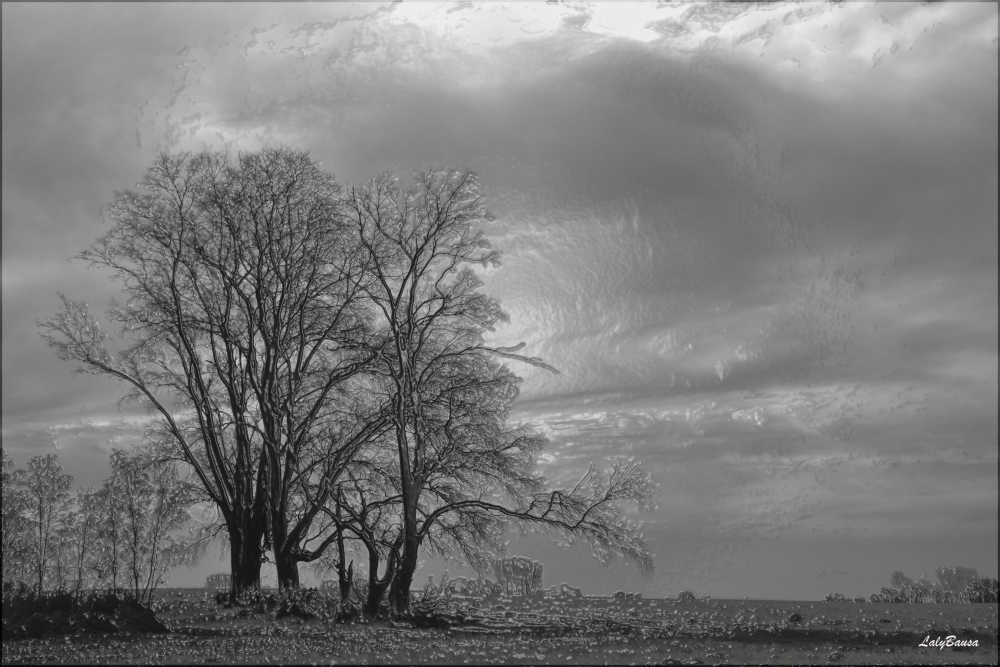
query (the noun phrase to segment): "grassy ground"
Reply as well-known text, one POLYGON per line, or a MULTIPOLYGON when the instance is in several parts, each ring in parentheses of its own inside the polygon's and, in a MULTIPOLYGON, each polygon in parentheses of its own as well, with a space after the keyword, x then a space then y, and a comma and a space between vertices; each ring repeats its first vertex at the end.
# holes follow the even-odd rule
POLYGON ((710 601, 505 598, 489 600, 457 599, 452 610, 467 620, 445 628, 419 628, 407 623, 333 624, 324 620, 280 619, 216 605, 211 594, 201 590, 172 589, 160 593, 155 604, 158 616, 173 630, 169 635, 95 634, 3 642, 3 664, 69 663, 74 664, 271 664, 275 663, 456 664, 997 664, 998 605, 994 604, 875 604, 714 600, 710 601), (950 634, 961 640, 978 640, 978 648, 919 647, 926 637, 946 639, 950 634))

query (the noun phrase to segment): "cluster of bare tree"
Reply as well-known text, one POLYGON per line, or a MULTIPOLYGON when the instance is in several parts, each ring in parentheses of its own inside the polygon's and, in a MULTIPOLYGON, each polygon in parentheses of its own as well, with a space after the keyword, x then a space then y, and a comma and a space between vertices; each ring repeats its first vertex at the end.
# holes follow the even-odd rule
POLYGON ((86 304, 63 298, 64 310, 38 325, 59 357, 80 362, 80 371, 117 377, 131 388, 122 401, 141 400, 162 417, 152 438, 161 456, 172 456, 192 467, 205 500, 217 508, 231 554, 232 600, 259 586, 261 563, 272 553, 281 588, 299 585, 298 565, 332 556, 343 593, 349 590, 353 569, 346 562, 345 542, 367 557, 368 614, 375 614, 387 591, 394 610, 405 611, 421 547, 481 569, 505 554, 504 535, 509 526, 550 531, 566 542, 583 539, 603 563, 622 555, 650 571, 653 559, 620 503, 652 509, 653 484, 634 461, 614 460, 603 475, 593 466, 573 488, 553 489, 533 468, 544 439, 530 425, 509 423, 520 380, 504 361, 550 367, 511 348, 488 345, 485 335, 507 319, 498 302, 483 293, 474 266, 497 266, 499 258, 479 229, 491 221, 473 173, 439 170, 418 175, 408 188, 390 174, 380 174, 361 187, 344 188, 302 152, 275 149, 229 157, 210 153, 159 156, 136 191, 119 192, 111 210, 114 227, 79 257, 110 270, 129 299, 112 303, 108 314, 123 341, 113 353, 110 338, 86 304))
POLYGON ((504 593, 526 595, 541 590, 543 583, 543 567, 541 563, 524 557, 513 556, 509 558, 499 559, 493 563, 493 571, 497 582, 501 587, 504 593))
POLYGON ((4 449, 3 454, 3 582, 31 582, 38 591, 57 589, 79 591, 103 588, 131 593, 140 603, 148 603, 154 590, 164 582, 167 571, 180 564, 192 562, 201 556, 206 541, 196 533, 188 511, 198 495, 179 475, 175 465, 150 458, 147 452, 114 450, 111 457, 112 473, 100 488, 71 491, 73 477, 64 473, 56 454, 37 456, 29 460, 26 469, 19 469, 4 449))

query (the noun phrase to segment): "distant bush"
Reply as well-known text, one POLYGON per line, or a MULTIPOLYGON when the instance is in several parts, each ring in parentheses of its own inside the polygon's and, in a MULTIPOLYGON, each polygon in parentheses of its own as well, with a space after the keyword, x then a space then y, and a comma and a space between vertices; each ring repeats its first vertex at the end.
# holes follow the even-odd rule
POLYGON ((891 579, 892 587, 883 587, 879 593, 872 594, 868 599, 873 603, 922 603, 926 602, 947 603, 997 602, 997 584, 995 579, 979 579, 977 571, 973 568, 954 567, 952 568, 936 568, 938 582, 929 582, 924 574, 917 580, 912 580, 901 572, 893 571, 891 579))
POLYGON ((428 581, 422 591, 422 599, 428 601, 437 598, 449 598, 456 594, 461 595, 486 598, 496 596, 508 592, 500 584, 490 579, 482 577, 471 579, 464 577, 450 578, 449 571, 446 570, 441 579, 440 583, 435 584, 433 575, 428 575, 428 581))
POLYGON ((998 579, 984 578, 970 582, 965 590, 965 595, 969 603, 998 603, 998 579))
POLYGON ((565 582, 563 582, 558 586, 551 586, 544 594, 551 598, 560 597, 568 597, 579 598, 583 597, 582 589, 572 586, 565 582))
POLYGON ((862 595, 857 595, 853 598, 849 598, 846 596, 837 592, 836 592, 825 595, 821 600, 825 602, 844 602, 851 601, 855 603, 862 603, 866 602, 866 598, 862 595))
POLYGON ((959 566, 957 567, 938 567, 935 572, 938 580, 939 599, 943 602, 965 602, 964 595, 968 586, 979 578, 977 569, 959 566))
POLYGON ((894 588, 882 587, 880 593, 873 593, 868 600, 872 603, 904 603, 909 601, 902 592, 894 588))
POLYGON ((916 603, 923 603, 929 596, 932 585, 926 579, 926 575, 921 575, 920 579, 915 581, 905 576, 902 572, 894 571, 892 574, 892 589, 898 592, 903 599, 903 602, 916 603))
POLYGON ((500 595, 503 591, 499 584, 487 578, 480 577, 476 579, 467 581, 464 590, 466 594, 479 597, 491 597, 500 595))
POLYGON ((621 591, 617 591, 611 596, 617 600, 630 600, 628 599, 640 600, 643 598, 641 593, 621 591))

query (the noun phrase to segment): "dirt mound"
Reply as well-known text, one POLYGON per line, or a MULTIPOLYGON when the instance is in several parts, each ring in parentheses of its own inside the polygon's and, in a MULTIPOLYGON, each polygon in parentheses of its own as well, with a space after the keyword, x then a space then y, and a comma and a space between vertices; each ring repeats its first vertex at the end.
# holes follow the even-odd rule
POLYGON ((2 628, 4 639, 27 639, 79 633, 167 633, 170 629, 157 618, 154 612, 128 597, 108 594, 77 600, 65 593, 37 596, 33 595, 5 601, 2 628))

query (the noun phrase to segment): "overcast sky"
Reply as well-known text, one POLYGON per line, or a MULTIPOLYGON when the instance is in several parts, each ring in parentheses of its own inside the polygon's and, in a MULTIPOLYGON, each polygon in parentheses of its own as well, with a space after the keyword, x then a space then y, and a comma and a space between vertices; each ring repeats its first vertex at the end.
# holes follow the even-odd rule
MULTIPOLYGON (((111 381, 77 376, 40 341, 33 321, 58 311, 57 290, 102 310, 119 287, 72 257, 110 228, 101 208, 117 189, 133 187, 159 151, 250 150, 281 144, 307 150, 339 179, 357 183, 378 170, 452 166, 477 170, 497 221, 488 232, 505 263, 485 278, 512 318, 496 340, 528 343, 527 352, 559 368, 559 376, 524 367, 517 417, 539 424, 551 438, 539 466, 555 482, 566 482, 614 454, 639 457, 659 483, 659 511, 642 517, 658 571, 646 582, 629 566, 602 569, 583 551, 560 552, 542 539, 512 542, 512 551, 544 561, 546 585, 567 581, 599 595, 624 587, 659 596, 685 588, 719 597, 814 599, 833 591, 867 594, 888 583, 892 569, 933 577, 934 567, 964 565, 997 577, 998 503, 998 56, 996 3, 823 3, 754 5, 464 3, 318 4, 5 3, 2 8, 3 162, 3 444, 18 462, 55 450, 81 485, 98 485, 107 472, 107 450, 134 441, 145 415, 115 409, 124 388, 111 381)), ((196 570, 175 572, 173 583, 196 585, 227 565, 212 558, 196 570)))

